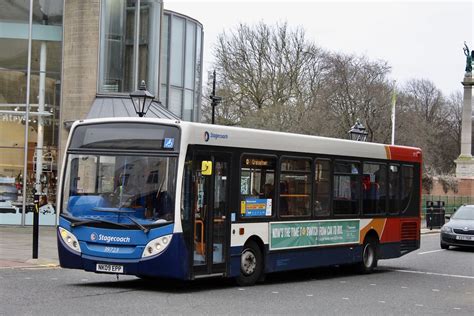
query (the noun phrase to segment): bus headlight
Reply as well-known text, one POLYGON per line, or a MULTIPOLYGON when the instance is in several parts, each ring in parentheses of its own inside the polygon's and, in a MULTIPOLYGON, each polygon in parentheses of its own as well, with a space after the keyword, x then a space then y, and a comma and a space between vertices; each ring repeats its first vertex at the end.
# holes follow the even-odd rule
POLYGON ((77 239, 72 233, 65 229, 61 227, 59 227, 60 236, 66 245, 73 250, 80 253, 81 251, 81 249, 79 243, 77 239))
POLYGON ((167 247, 170 243, 172 236, 173 235, 167 235, 152 240, 146 245, 142 255, 142 258, 144 258, 157 255, 166 249, 167 247))

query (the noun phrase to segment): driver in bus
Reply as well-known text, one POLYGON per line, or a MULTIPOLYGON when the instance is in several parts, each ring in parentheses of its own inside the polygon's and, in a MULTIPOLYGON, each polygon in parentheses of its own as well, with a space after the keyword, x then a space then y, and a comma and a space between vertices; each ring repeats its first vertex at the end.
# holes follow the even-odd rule
POLYGON ((123 203, 123 207, 139 207, 143 204, 142 201, 139 187, 133 180, 133 176, 127 174, 121 173, 118 179, 118 183, 117 187, 114 192, 115 199, 118 199, 119 203, 123 203))

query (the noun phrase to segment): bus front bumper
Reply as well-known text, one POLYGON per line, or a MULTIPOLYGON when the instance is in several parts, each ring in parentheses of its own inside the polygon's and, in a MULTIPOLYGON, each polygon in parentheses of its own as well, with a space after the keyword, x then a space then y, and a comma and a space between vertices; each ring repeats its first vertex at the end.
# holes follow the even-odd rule
POLYGON ((186 263, 186 258, 184 241, 181 234, 175 234, 168 247, 161 253, 153 257, 134 259, 121 259, 92 256, 73 251, 64 242, 58 232, 58 238, 57 238, 60 266, 64 268, 85 270, 90 272, 142 276, 170 278, 185 280, 190 278, 189 268, 186 263))

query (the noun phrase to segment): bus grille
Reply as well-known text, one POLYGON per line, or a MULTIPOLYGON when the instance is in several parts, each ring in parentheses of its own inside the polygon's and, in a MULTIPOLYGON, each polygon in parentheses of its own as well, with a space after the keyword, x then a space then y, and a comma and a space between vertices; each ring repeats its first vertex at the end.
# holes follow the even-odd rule
POLYGON ((402 254, 404 254, 417 249, 419 248, 419 232, 417 224, 417 222, 402 222, 401 229, 401 238, 400 249, 402 254))

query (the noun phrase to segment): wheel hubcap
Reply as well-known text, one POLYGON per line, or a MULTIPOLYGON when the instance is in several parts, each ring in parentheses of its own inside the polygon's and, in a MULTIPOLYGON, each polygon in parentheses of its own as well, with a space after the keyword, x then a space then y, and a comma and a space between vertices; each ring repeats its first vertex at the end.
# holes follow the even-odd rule
POLYGON ((363 258, 364 266, 368 268, 372 266, 374 259, 375 256, 374 251, 370 244, 366 244, 364 248, 363 254, 363 258))
POLYGON ((256 266, 256 258, 253 252, 249 249, 245 249, 242 254, 241 259, 241 268, 242 272, 246 275, 250 275, 255 272, 256 266))

